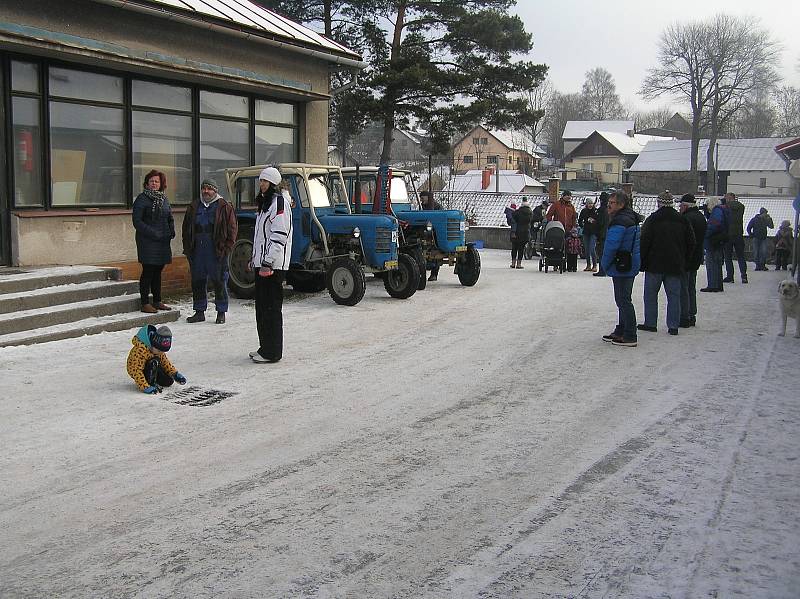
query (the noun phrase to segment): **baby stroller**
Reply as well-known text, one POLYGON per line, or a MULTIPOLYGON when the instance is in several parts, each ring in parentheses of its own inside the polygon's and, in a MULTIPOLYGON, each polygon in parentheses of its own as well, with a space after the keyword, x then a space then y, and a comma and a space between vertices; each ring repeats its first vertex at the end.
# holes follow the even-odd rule
POLYGON ((549 221, 540 230, 540 237, 541 257, 539 263, 539 269, 548 272, 548 268, 558 269, 561 274, 566 270, 565 239, 565 230, 563 224, 558 221, 549 221))

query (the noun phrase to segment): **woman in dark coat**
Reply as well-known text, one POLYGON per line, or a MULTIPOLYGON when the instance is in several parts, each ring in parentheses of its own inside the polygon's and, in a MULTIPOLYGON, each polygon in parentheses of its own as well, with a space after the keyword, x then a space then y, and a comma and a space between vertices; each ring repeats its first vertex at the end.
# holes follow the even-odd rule
POLYGON ((171 263, 171 253, 170 242, 175 236, 174 221, 169 202, 164 192, 167 186, 166 177, 162 172, 152 170, 144 177, 144 190, 134 201, 132 212, 133 225, 136 231, 136 240, 138 260, 142 265, 142 273, 139 282, 142 312, 155 313, 159 310, 171 309, 161 301, 161 273, 165 265, 171 263), (151 304, 150 297, 151 290, 153 299, 151 304))

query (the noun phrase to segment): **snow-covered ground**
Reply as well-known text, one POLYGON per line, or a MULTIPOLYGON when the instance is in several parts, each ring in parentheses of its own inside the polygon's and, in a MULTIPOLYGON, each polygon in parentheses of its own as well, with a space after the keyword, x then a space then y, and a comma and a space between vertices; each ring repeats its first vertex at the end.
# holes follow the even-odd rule
MULTIPOLYGON (((699 294, 698 327, 666 335, 663 300, 658 334, 641 333, 635 350, 601 342, 616 322, 610 280, 583 273, 544 274, 530 261, 522 271, 509 269, 507 252, 485 250, 481 280, 474 288, 461 288, 451 270, 407 301, 389 299, 379 281, 370 281, 365 299, 355 308, 338 307, 323 293, 285 304, 285 359, 276 365, 255 365, 246 354, 257 347, 252 303, 234 300, 226 325, 174 323, 171 358, 193 386, 237 393, 205 408, 175 403, 180 387, 155 398, 138 393, 124 371, 132 330, 26 347, 0 349, 0 440, 0 596, 5 597, 591 597, 797 597, 800 584, 800 462, 799 339, 779 337, 776 289, 781 273, 751 273, 751 285, 729 284, 724 294, 699 294)), ((634 293, 641 323, 641 276, 634 293)))

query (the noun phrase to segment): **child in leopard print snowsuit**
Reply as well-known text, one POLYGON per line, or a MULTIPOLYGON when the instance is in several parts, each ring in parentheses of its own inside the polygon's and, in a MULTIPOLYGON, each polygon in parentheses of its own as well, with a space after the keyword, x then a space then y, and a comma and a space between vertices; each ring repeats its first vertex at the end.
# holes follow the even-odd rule
POLYGON ((153 325, 144 325, 132 339, 133 347, 128 354, 127 365, 127 371, 142 392, 149 394, 154 394, 173 384, 173 380, 182 385, 186 383, 186 378, 172 364, 165 354, 171 348, 172 338, 171 330, 166 325, 157 328, 153 325))

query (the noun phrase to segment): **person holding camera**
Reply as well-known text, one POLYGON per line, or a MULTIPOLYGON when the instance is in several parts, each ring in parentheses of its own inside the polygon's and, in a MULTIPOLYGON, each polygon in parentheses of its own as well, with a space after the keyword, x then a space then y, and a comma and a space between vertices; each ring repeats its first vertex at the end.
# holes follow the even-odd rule
POLYGON ((612 334, 603 336, 604 341, 623 347, 637 347, 637 326, 635 309, 631 297, 635 278, 639 272, 641 263, 638 215, 632 210, 630 198, 623 191, 615 191, 608 200, 609 223, 601 263, 604 272, 612 278, 615 302, 618 309, 618 322, 612 334))

